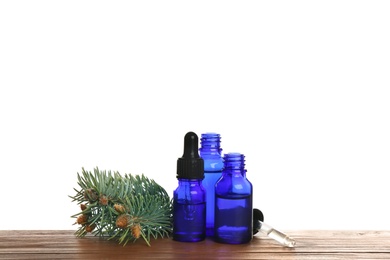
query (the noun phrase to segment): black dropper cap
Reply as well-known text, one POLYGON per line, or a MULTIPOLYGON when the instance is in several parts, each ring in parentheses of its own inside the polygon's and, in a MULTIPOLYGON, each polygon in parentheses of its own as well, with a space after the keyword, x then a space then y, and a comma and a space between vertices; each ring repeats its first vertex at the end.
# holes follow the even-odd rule
POLYGON ((177 178, 188 179, 204 179, 204 160, 199 156, 198 151, 198 136, 193 132, 188 132, 184 138, 184 152, 182 157, 177 159, 177 178))
POLYGON ((260 209, 254 208, 253 211, 253 234, 256 234, 261 228, 261 222, 264 222, 264 216, 260 209))

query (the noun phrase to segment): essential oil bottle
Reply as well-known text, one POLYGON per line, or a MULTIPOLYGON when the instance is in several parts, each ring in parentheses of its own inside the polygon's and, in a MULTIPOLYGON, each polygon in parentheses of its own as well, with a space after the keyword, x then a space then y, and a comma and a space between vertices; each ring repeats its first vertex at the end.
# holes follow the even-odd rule
POLYGON ((201 146, 199 150, 201 158, 203 158, 204 162, 204 178, 202 183, 206 191, 206 236, 213 236, 214 232, 214 227, 215 195, 215 185, 216 183, 222 175, 223 164, 223 160, 221 154, 222 150, 220 145, 221 139, 220 134, 208 132, 201 135, 201 146))
POLYGON ((253 235, 253 205, 252 201, 253 195, 253 188, 251 183, 247 180, 245 166, 245 155, 238 153, 229 153, 224 155, 224 168, 221 177, 216 184, 215 189, 215 212, 214 235, 215 241, 223 243, 234 244, 241 244, 251 242, 253 235))
POLYGON ((206 191, 202 185, 202 181, 204 177, 204 160, 198 155, 198 136, 193 132, 189 132, 185 135, 184 142, 184 153, 182 157, 177 159, 177 172, 178 186, 173 195, 173 240, 184 242, 197 242, 205 239, 206 235, 206 191))

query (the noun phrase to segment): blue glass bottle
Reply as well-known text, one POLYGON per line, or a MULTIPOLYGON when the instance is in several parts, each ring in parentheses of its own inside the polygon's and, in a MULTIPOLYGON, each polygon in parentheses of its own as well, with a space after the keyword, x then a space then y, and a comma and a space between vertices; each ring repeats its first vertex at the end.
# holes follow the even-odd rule
POLYGON ((177 159, 177 172, 178 186, 173 195, 173 240, 184 242, 197 242, 205 239, 206 235, 206 191, 202 185, 202 181, 204 177, 204 160, 198 155, 198 137, 194 132, 189 132, 185 135, 184 142, 184 153, 182 157, 177 159))
POLYGON ((221 154, 222 150, 220 144, 221 138, 219 134, 215 133, 205 133, 201 135, 201 148, 199 149, 201 158, 203 158, 204 162, 204 178, 202 182, 203 186, 206 191, 206 236, 213 236, 214 232, 214 222, 215 200, 215 185, 218 180, 222 175, 223 164, 223 160, 221 154))
POLYGON ((224 155, 224 167, 221 178, 218 181, 215 187, 215 197, 216 195, 215 208, 214 239, 218 242, 232 244, 239 244, 251 242, 253 235, 253 210, 252 197, 253 189, 252 184, 246 179, 245 160, 245 155, 238 153, 229 153, 224 155))

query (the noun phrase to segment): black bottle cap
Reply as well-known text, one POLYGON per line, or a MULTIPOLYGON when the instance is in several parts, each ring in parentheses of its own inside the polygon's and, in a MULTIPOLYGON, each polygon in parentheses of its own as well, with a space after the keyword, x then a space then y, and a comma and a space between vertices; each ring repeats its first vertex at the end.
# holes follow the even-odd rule
POLYGON ((188 179, 204 179, 204 160, 199 156, 198 151, 198 136, 193 132, 188 132, 184 138, 184 152, 182 157, 177 159, 177 178, 188 179))
POLYGON ((262 212, 259 209, 255 208, 253 210, 253 234, 255 234, 261 229, 261 225, 260 221, 263 222, 264 222, 264 216, 262 212))

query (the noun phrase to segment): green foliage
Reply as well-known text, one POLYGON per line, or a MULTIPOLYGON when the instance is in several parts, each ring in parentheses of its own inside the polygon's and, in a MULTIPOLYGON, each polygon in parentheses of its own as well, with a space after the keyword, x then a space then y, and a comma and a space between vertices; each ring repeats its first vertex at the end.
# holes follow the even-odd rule
POLYGON ((138 238, 142 237, 149 246, 151 237, 155 238, 162 237, 169 237, 172 231, 172 201, 165 190, 153 180, 149 179, 143 175, 136 175, 126 174, 123 176, 117 172, 105 171, 101 171, 96 167, 92 173, 87 171, 82 168, 82 174, 77 173, 79 189, 75 189, 76 195, 68 197, 73 198, 72 202, 76 202, 80 205, 81 211, 71 217, 77 219, 75 223, 80 225, 79 229, 75 233, 78 237, 82 237, 89 233, 110 239, 117 239, 121 244, 125 245, 130 241, 135 242, 138 238))

